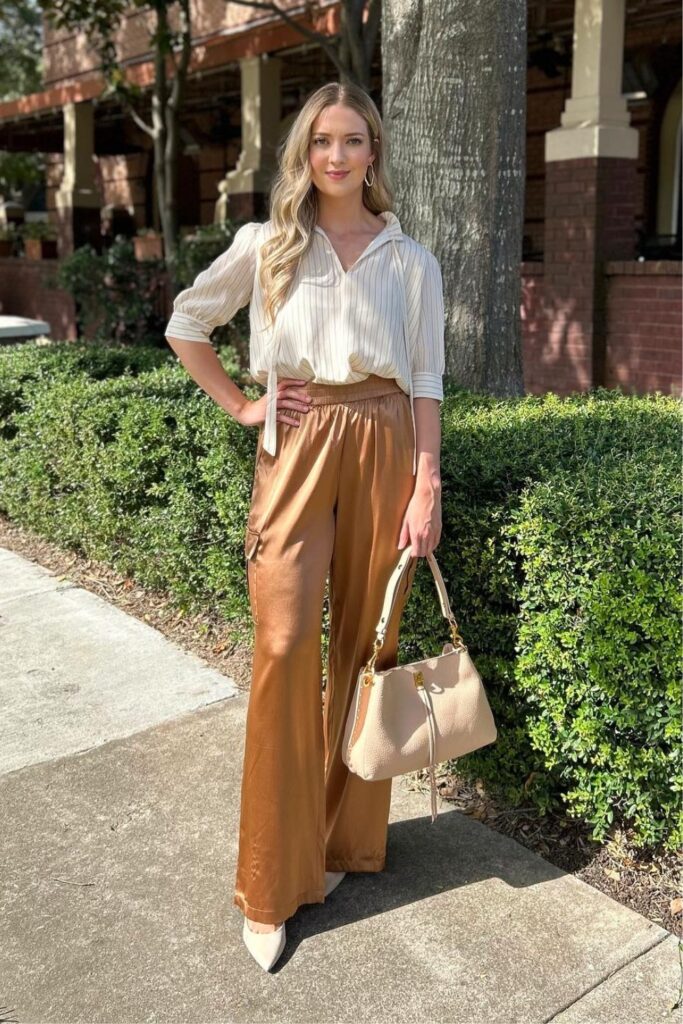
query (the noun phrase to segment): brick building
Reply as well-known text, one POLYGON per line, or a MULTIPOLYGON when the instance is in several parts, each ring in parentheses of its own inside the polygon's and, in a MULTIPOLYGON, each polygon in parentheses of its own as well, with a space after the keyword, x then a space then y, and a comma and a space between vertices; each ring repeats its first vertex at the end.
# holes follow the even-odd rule
MULTIPOLYGON (((527 155, 524 249, 521 260, 525 385, 529 392, 582 390, 600 384, 641 392, 681 393, 681 25, 679 4, 673 0, 628 0, 586 0, 528 0, 527 155)), ((262 219, 277 145, 305 97, 315 86, 339 76, 323 50, 270 12, 225 4, 220 0, 197 0, 194 10, 192 59, 182 123, 180 222, 188 228, 225 216, 262 219)), ((44 32, 44 87, 42 92, 0 104, 0 149, 48 153, 47 210, 61 226, 60 253, 99 236, 101 209, 108 205, 127 211, 136 226, 159 228, 151 142, 114 99, 104 99, 96 58, 81 35, 46 28, 44 32)), ((44 265, 36 260, 0 258, 0 299, 6 312, 49 319, 55 336, 75 336, 73 313, 68 298, 48 287, 44 265)), ((121 64, 143 89, 152 82, 153 68, 148 48, 151 13, 133 10, 117 40, 121 64)), ((316 31, 335 33, 341 16, 337 0, 320 3, 316 31)), ((375 56, 372 91, 381 109, 381 63, 379 49, 375 56)), ((303 20, 302 5, 286 0, 283 6, 303 20)))

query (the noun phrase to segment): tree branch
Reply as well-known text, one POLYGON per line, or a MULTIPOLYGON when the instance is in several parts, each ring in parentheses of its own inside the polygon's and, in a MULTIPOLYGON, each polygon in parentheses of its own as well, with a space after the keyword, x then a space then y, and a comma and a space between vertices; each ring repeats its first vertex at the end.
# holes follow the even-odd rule
POLYGON ((330 42, 330 37, 311 29, 297 21, 285 10, 281 8, 274 2, 268 2, 268 0, 225 0, 226 4, 233 3, 242 6, 267 10, 278 15, 291 27, 305 38, 317 44, 327 55, 343 77, 348 74, 348 70, 340 60, 336 45, 330 42))
POLYGON ((182 45, 179 62, 174 59, 175 73, 172 83, 169 106, 175 113, 179 111, 186 82, 188 68, 190 63, 192 51, 191 20, 189 0, 180 0, 180 20, 182 40, 182 45))

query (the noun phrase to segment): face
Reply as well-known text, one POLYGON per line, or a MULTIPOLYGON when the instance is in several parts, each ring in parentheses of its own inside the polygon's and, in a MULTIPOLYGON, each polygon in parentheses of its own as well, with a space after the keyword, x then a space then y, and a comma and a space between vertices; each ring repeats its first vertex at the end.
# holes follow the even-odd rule
POLYGON ((363 117, 356 112, 343 105, 334 105, 324 109, 314 122, 309 145, 309 156, 313 183, 321 192, 334 197, 342 196, 363 188, 363 181, 374 158, 367 125, 363 117), (338 177, 331 176, 330 171, 342 171, 346 173, 338 177))

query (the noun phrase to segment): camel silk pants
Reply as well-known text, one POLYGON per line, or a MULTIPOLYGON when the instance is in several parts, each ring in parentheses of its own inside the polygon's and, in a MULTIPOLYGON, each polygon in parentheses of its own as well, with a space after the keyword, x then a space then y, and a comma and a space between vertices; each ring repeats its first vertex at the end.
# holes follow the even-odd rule
MULTIPOLYGON (((413 435, 409 397, 394 380, 372 375, 357 383, 334 385, 308 383, 303 386, 313 399, 309 412, 288 410, 300 425, 277 422, 277 453, 273 457, 263 449, 263 427, 259 434, 250 511, 245 536, 249 597, 254 626, 253 666, 247 711, 234 903, 253 921, 276 924, 292 915, 301 904, 324 902, 325 871, 381 871, 385 863, 392 779, 367 781, 350 772, 342 760, 342 739, 359 671, 370 656, 389 578, 400 556, 398 543, 402 519, 415 487, 412 471, 413 435), (321 636, 325 584, 329 573, 330 613, 329 659, 323 708, 321 636)), ((396 665, 400 619, 412 585, 417 559, 411 561, 375 664, 378 671, 396 665)))

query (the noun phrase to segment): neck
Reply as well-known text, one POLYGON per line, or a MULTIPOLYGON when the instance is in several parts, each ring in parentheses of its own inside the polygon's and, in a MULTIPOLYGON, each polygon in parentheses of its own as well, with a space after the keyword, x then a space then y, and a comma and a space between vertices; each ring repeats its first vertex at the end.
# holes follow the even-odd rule
POLYGON ((360 195, 356 198, 334 198, 318 193, 318 206, 317 223, 324 230, 336 234, 342 235, 352 233, 356 230, 362 230, 368 226, 373 226, 377 219, 365 206, 360 195))

